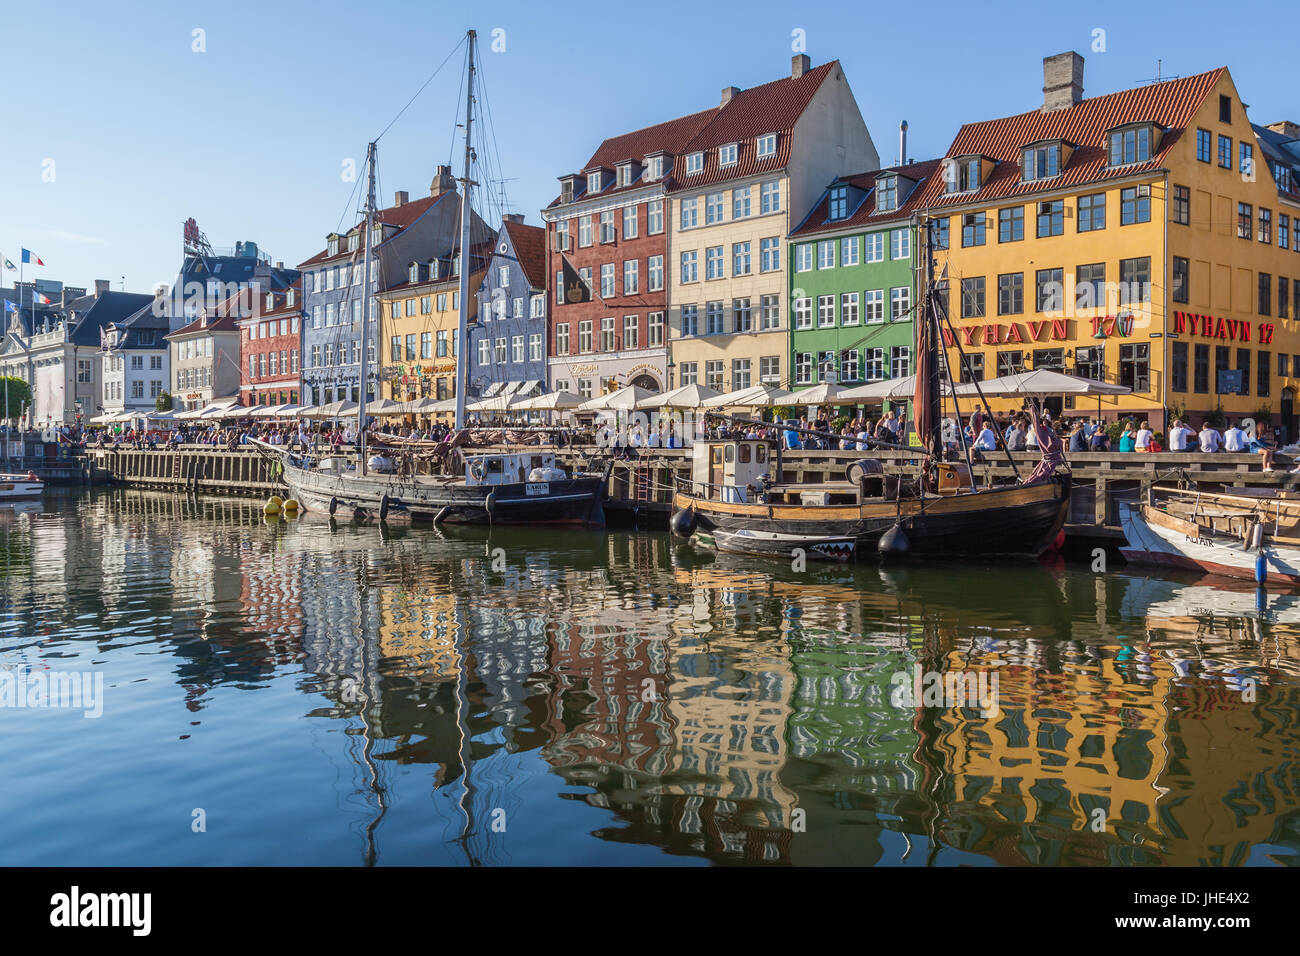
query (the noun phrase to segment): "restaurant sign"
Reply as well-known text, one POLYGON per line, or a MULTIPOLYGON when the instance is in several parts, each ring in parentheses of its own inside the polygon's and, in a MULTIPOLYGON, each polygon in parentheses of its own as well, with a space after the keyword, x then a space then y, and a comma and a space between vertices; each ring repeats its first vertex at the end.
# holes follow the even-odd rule
MULTIPOLYGON (((1188 312, 1175 311, 1172 332, 1177 333, 1199 334, 1204 337, 1246 342, 1251 341, 1251 323, 1245 320, 1239 320, 1188 312)), ((1257 341, 1261 344, 1271 344, 1275 328, 1274 324, 1261 322, 1258 326, 1257 341)))
MULTIPOLYGON (((959 328, 963 345, 967 346, 1056 340, 1054 341, 1070 340, 1070 320, 1055 319, 1004 324, 996 323, 959 328)), ((942 329, 945 346, 951 347, 956 343, 949 329, 942 329)))

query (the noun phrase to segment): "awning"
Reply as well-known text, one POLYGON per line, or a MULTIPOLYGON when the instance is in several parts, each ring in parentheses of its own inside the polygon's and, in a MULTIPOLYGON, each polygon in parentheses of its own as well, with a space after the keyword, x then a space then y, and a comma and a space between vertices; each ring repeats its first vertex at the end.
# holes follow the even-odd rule
POLYGON ((975 383, 958 384, 956 391, 958 395, 967 396, 982 393, 986 396, 1050 395, 1113 395, 1128 394, 1133 391, 1129 387, 1067 374, 1051 369, 1037 369, 978 382, 978 392, 975 383))
POLYGON ((498 382, 492 383, 482 392, 481 397, 486 398, 495 396, 502 388, 504 383, 498 382))

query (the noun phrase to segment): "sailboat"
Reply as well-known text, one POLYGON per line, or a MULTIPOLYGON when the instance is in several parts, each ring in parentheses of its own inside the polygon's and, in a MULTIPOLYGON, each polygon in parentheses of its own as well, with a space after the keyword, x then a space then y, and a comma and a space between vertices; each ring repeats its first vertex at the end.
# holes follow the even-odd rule
POLYGON ((936 558, 978 555, 1040 555, 1055 543, 1063 527, 1069 504, 1071 481, 1057 436, 1033 414, 1043 457, 1031 474, 1016 484, 976 488, 968 449, 966 463, 943 460, 940 366, 947 360, 940 347, 940 329, 947 316, 933 278, 931 226, 926 224, 926 289, 915 321, 918 364, 915 385, 916 430, 923 447, 913 449, 921 464, 916 479, 886 475, 879 461, 864 458, 847 466, 844 483, 802 485, 783 481, 779 439, 774 451, 769 440, 702 441, 695 444, 691 478, 675 490, 670 528, 674 533, 723 552, 842 561, 904 556, 936 558))
MULTIPOLYGON (((367 457, 366 411, 369 376, 369 348, 361 349, 359 401, 356 409, 360 452, 356 463, 337 455, 316 459, 256 440, 251 441, 265 455, 279 459, 287 487, 304 510, 384 520, 403 518, 436 523, 605 525, 603 505, 609 474, 569 475, 559 467, 554 454, 540 447, 465 454, 449 442, 395 459, 385 454, 367 457)), ((460 246, 463 265, 460 271, 458 342, 456 355, 468 357, 468 311, 474 299, 469 288, 471 235, 471 177, 476 31, 469 30, 463 190, 461 197, 460 246)), ((369 276, 376 202, 376 142, 368 144, 363 276, 369 276)), ((465 387, 455 388, 455 432, 465 427, 465 387)), ((361 342, 370 342, 370 308, 361 309, 361 342)))

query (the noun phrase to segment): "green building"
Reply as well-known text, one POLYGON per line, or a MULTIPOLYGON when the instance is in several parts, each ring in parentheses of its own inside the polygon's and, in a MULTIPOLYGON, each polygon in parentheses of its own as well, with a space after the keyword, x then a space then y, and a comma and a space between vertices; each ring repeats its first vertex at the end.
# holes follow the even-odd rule
POLYGON ((843 177, 833 181, 789 238, 791 387, 795 390, 828 381, 849 387, 913 374, 913 310, 920 293, 918 230, 913 220, 926 180, 940 169, 940 161, 933 160, 843 177))

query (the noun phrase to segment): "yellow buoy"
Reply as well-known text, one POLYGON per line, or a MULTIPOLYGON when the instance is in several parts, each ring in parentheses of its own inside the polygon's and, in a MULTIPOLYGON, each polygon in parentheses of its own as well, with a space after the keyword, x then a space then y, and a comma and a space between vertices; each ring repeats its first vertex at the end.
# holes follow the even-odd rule
POLYGON ((265 515, 278 515, 281 510, 281 502, 277 496, 273 496, 265 505, 263 510, 265 515))
POLYGON ((294 499, 291 498, 284 501, 282 508, 285 513, 287 514, 291 513, 296 514, 300 507, 298 502, 294 499))
POLYGON ((272 495, 267 503, 274 503, 277 507, 283 505, 284 501, 279 495, 272 495))

